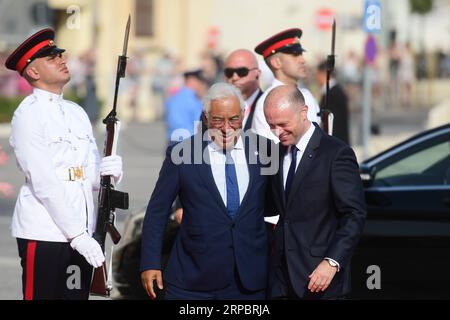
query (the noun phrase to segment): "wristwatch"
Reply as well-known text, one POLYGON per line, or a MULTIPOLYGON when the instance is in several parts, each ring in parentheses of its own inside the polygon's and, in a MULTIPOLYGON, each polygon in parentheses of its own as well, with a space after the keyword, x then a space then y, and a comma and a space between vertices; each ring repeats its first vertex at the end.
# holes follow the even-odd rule
POLYGON ((330 259, 325 259, 329 264, 330 266, 335 267, 338 271, 339 269, 339 265, 334 261, 330 259))

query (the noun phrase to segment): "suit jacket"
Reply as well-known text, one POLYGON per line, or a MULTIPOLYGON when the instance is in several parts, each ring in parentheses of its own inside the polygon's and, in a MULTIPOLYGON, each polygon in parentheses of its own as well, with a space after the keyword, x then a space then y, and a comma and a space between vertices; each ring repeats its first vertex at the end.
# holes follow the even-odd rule
MULTIPOLYGON (((264 220, 264 201, 269 182, 269 176, 260 175, 261 169, 265 166, 261 161, 261 155, 253 148, 249 147, 248 138, 244 139, 244 145, 249 171, 249 186, 235 218, 231 218, 216 186, 210 166, 207 161, 200 159, 202 154, 208 158, 207 142, 203 141, 200 145, 201 150, 195 150, 194 141, 201 142, 202 136, 197 135, 168 148, 166 157, 147 209, 143 225, 141 264, 141 271, 152 269, 161 270, 161 251, 165 227, 169 216, 172 203, 177 195, 184 210, 182 223, 172 249, 164 275, 164 280, 173 285, 186 290, 197 291, 211 291, 227 287, 234 278, 234 271, 236 270, 244 287, 249 290, 261 290, 267 287, 268 252, 267 245, 267 238, 264 220), (182 155, 184 161, 178 164, 173 162, 171 152, 182 155), (200 161, 200 164, 195 164, 194 160, 200 161)), ((272 142, 248 132, 246 137, 251 137, 270 147, 272 142)))
MULTIPOLYGON (((350 144, 349 133, 349 117, 348 102, 348 98, 346 94, 340 85, 337 84, 330 88, 329 95, 328 109, 334 114, 333 135, 348 144, 350 144)), ((322 96, 320 104, 321 108, 325 107, 324 106, 324 96, 322 96)))
MULTIPOLYGON (((272 187, 275 207, 280 214, 280 219, 275 229, 274 252, 270 267, 275 270, 284 254, 286 259, 290 282, 297 295, 304 298, 321 298, 325 299, 342 296, 348 293, 350 289, 350 261, 353 250, 357 244, 365 222, 366 210, 362 185, 359 175, 358 166, 355 155, 351 148, 336 138, 327 135, 315 124, 316 128, 307 146, 297 169, 288 200, 285 196, 283 184, 283 158, 287 148, 280 149, 280 169, 277 175, 272 178, 272 187), (322 293, 311 293, 307 288, 309 281, 309 276, 325 257, 331 258, 340 263, 341 269, 335 276, 327 290, 322 293)), ((271 284, 276 280, 271 276, 271 284)), ((276 274, 272 270, 271 275, 276 274)))

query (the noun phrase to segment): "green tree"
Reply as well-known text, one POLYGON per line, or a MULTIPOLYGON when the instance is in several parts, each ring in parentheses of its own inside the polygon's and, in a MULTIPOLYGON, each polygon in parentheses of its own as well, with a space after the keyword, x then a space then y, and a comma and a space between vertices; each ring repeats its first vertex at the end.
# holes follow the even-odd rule
MULTIPOLYGON (((422 20, 421 24, 422 26, 422 30, 425 30, 425 16, 432 11, 433 7, 433 4, 434 0, 409 0, 411 13, 420 15, 422 20)), ((421 32, 422 35, 420 44, 421 48, 421 51, 425 51, 424 44, 424 32, 421 32)))
MULTIPOLYGON (((433 0, 409 0, 411 13, 420 15, 422 21, 421 26, 422 32, 420 32, 421 36, 420 37, 420 46, 421 56, 425 56, 425 50, 424 37, 426 28, 425 23, 425 16, 431 12, 433 8, 433 0)), ((428 71, 427 92, 427 103, 429 106, 431 99, 432 91, 431 87, 430 76, 429 68, 427 67, 428 71)))
POLYGON ((422 15, 425 15, 431 11, 433 7, 433 0, 409 0, 410 4, 411 12, 414 13, 422 15))

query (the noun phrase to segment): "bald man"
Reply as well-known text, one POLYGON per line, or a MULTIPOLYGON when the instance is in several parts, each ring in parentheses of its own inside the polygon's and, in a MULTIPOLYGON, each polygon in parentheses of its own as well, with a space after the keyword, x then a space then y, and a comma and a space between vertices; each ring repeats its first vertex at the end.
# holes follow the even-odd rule
POLYGON ((273 89, 268 95, 264 104, 264 113, 271 130, 278 136, 281 145, 280 168, 272 180, 272 189, 276 211, 280 213, 280 219, 276 227, 273 246, 275 250, 271 259, 271 277, 269 281, 271 297, 279 299, 342 299, 350 292, 350 260, 364 226, 366 211, 363 190, 355 154, 347 144, 323 132, 318 125, 308 120, 308 107, 301 92, 296 85, 283 85, 273 89))
POLYGON ((251 51, 244 49, 239 49, 230 53, 225 62, 224 74, 227 83, 232 84, 240 90, 245 100, 245 107, 243 123, 244 132, 252 128, 253 118, 256 105, 263 93, 260 88, 259 82, 259 78, 261 74, 256 57, 251 51))

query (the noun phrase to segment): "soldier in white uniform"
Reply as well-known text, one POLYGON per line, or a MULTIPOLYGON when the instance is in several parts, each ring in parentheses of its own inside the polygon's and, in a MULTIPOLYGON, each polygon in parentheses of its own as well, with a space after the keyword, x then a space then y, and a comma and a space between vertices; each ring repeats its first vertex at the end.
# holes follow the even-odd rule
POLYGON ((16 71, 26 79, 34 89, 32 94, 24 99, 15 112, 12 122, 12 131, 10 143, 14 150, 20 170, 24 173, 25 183, 20 190, 15 209, 12 224, 12 234, 17 240, 23 273, 22 277, 24 300, 57 299, 88 299, 93 267, 100 267, 105 259, 101 247, 92 237, 96 221, 92 192, 99 189, 100 175, 111 175, 118 182, 122 175, 122 159, 118 156, 106 157, 101 162, 90 122, 84 110, 76 104, 64 99, 62 93, 64 85, 70 80, 70 74, 65 61, 61 54, 65 51, 54 44, 54 30, 44 29, 31 36, 12 53, 5 64, 8 69, 16 71))
MULTIPOLYGON (((255 52, 263 56, 267 65, 273 73, 275 78, 270 86, 264 93, 258 101, 256 107, 252 126, 256 133, 272 140, 278 143, 278 139, 271 131, 264 115, 264 103, 265 99, 272 89, 279 86, 289 84, 298 85, 299 80, 306 78, 305 60, 303 56, 304 50, 300 43, 300 39, 302 32, 299 28, 294 28, 283 31, 262 42, 255 48, 255 52)), ((316 100, 307 88, 299 87, 305 99, 305 103, 308 107, 308 118, 311 122, 322 123, 318 114, 320 109, 316 100)))

